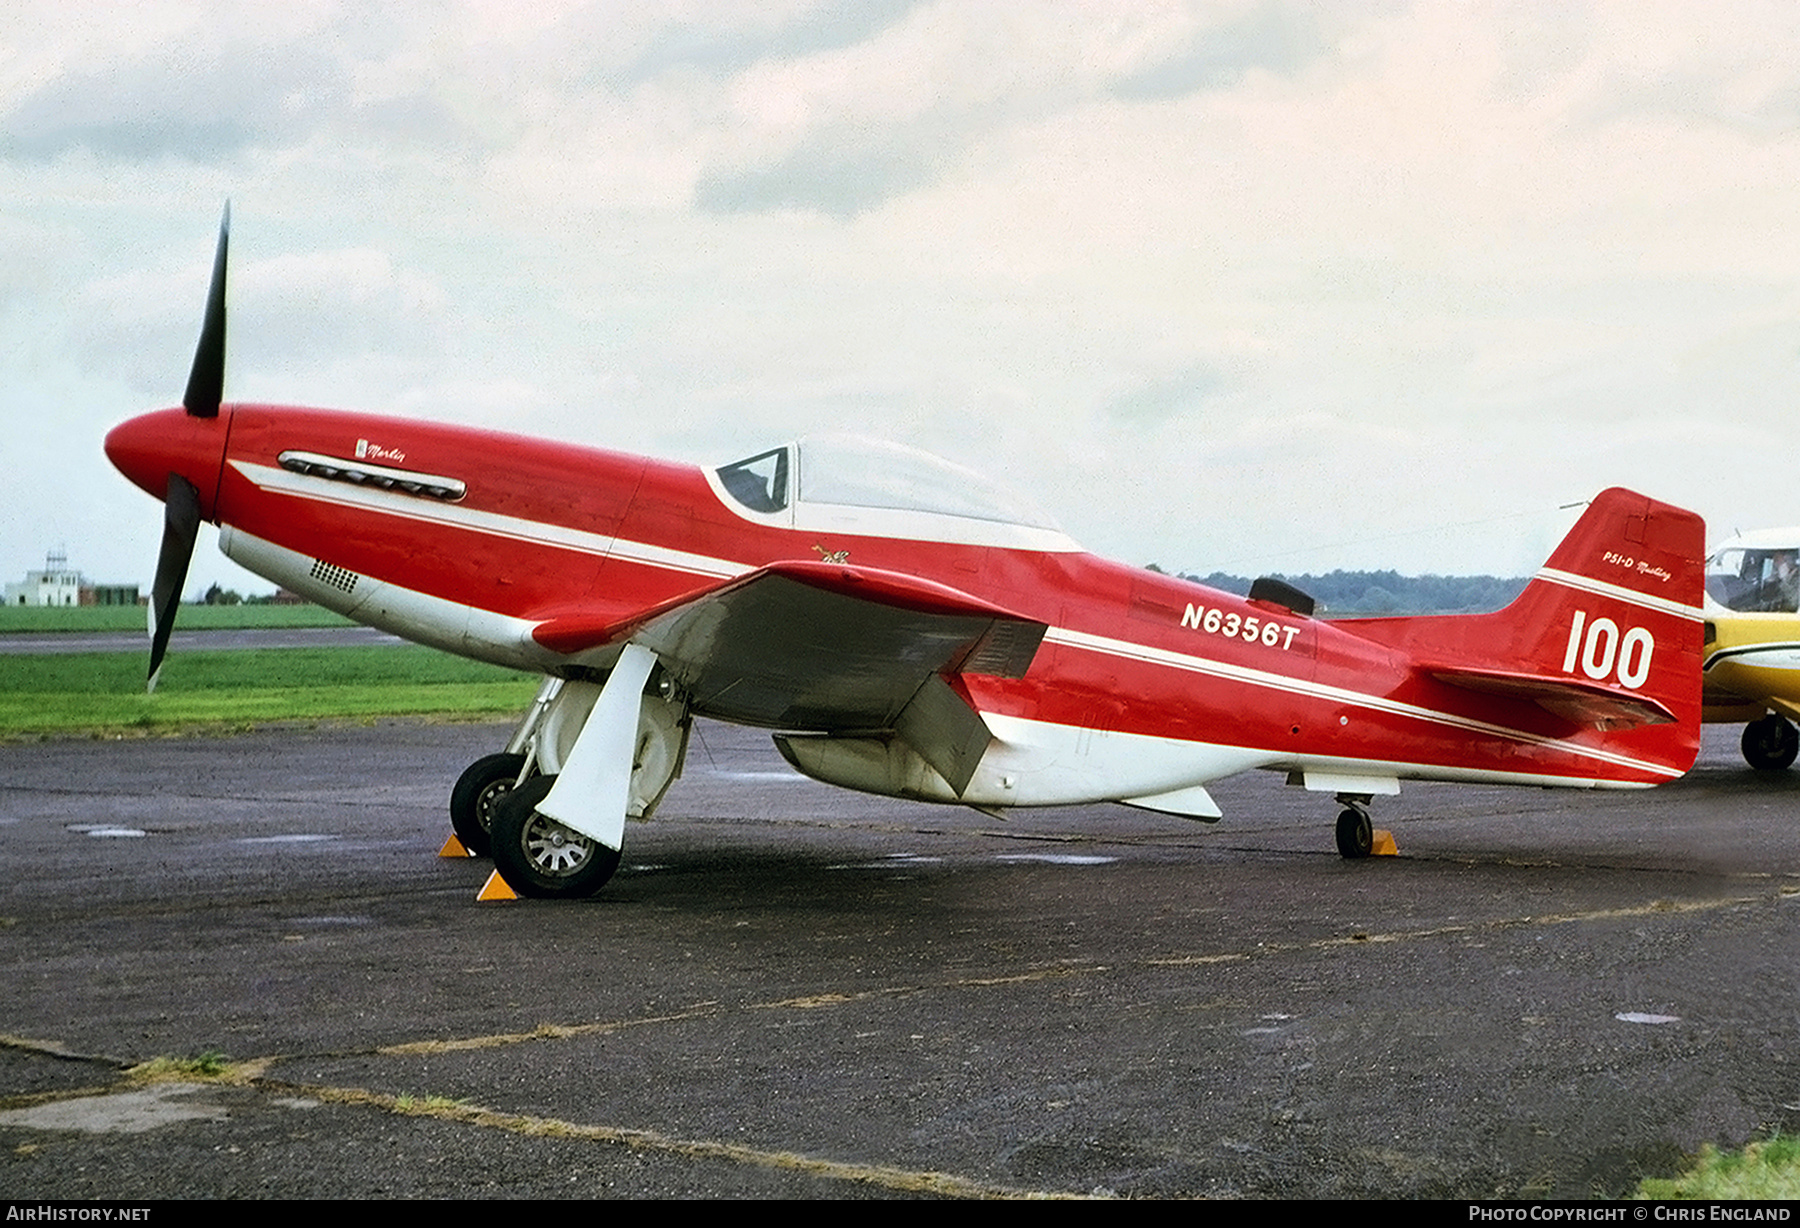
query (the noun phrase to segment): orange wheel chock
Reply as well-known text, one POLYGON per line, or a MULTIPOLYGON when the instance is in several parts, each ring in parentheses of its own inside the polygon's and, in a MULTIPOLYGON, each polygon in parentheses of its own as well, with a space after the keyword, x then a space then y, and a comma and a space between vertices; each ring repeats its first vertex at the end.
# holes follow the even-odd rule
POLYGON ((497 870, 492 872, 477 897, 478 902, 513 900, 520 898, 497 870))

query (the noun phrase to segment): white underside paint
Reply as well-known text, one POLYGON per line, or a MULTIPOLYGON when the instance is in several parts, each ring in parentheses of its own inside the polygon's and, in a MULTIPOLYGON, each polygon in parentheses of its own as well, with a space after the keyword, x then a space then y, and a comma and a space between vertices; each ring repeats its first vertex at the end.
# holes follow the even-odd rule
POLYGON ((1224 813, 1204 787, 1196 785, 1188 788, 1150 796, 1129 797, 1121 799, 1125 804, 1139 808, 1215 823, 1224 813))
POLYGON ((983 712, 983 717, 995 737, 961 800, 975 805, 1024 806, 1075 804, 1149 797, 1177 792, 1271 763, 1271 751, 1104 730, 1094 730, 983 712))
POLYGON ((351 592, 313 576, 314 559, 224 524, 220 533, 220 550, 233 561, 300 596, 357 621, 436 648, 510 668, 539 672, 562 660, 530 638, 535 623, 477 609, 359 575, 351 592))
POLYGON ((1332 792, 1392 793, 1401 779, 1585 788, 1644 788, 1645 784, 1420 763, 1284 753, 1269 749, 1185 741, 1139 734, 1091 730, 988 713, 982 714, 996 738, 961 800, 970 804, 1026 806, 1125 800, 1160 808, 1144 800, 1204 785, 1255 767, 1300 772, 1329 784, 1332 792))
POLYGON ((994 739, 961 797, 898 738, 784 736, 785 750, 801 771, 825 782, 866 792, 990 808, 1066 805, 1116 801, 1191 817, 1218 817, 1204 785, 1257 767, 1303 774, 1309 786, 1316 782, 1332 791, 1375 795, 1397 793, 1400 779, 1578 788, 1643 788, 1649 785, 1535 773, 1312 755, 1299 756, 1270 749, 1224 745, 1069 726, 983 712, 994 739))

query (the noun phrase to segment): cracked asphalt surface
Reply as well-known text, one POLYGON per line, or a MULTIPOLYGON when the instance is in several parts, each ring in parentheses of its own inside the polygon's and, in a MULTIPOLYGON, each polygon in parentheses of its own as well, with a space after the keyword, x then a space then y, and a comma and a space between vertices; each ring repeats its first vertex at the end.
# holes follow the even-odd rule
POLYGON ((657 820, 630 828, 622 873, 592 902, 475 904, 487 863, 438 859, 449 787, 462 766, 505 740, 504 727, 389 723, 366 727, 279 728, 219 737, 0 746, 0 1186, 10 1198, 684 1196, 1611 1196, 1676 1168, 1687 1151, 1800 1128, 1800 772, 1759 778, 1736 757, 1736 729, 1712 729, 1697 772, 1656 792, 1595 793, 1413 785, 1375 808, 1402 855, 1346 864, 1333 851, 1331 802, 1256 773, 1215 788, 1227 819, 1211 827, 1113 806, 989 816, 844 793, 791 776, 761 733, 705 724, 657 820), (229 1059, 215 1077, 170 1062, 149 1075, 125 1073, 139 1062, 207 1054, 229 1059))

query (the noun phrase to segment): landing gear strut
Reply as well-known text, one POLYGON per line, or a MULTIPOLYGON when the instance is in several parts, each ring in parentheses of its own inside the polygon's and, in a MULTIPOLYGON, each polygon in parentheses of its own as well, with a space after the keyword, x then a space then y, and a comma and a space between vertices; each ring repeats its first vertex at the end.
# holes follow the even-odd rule
POLYGON ((1791 766, 1800 754, 1800 730, 1783 716, 1772 713, 1746 725, 1740 745, 1744 756, 1751 767, 1759 771, 1781 771, 1791 766))
POLYGON ((1336 798, 1345 807, 1338 816, 1336 826, 1336 842, 1339 853, 1343 858, 1352 860, 1370 857, 1373 846, 1373 831, 1370 816, 1366 807, 1369 798, 1342 794, 1336 798))
POLYGON ((603 680, 548 681, 505 753, 481 760, 467 771, 455 794, 466 823, 477 825, 485 810, 491 824, 487 840, 499 875, 519 894, 541 898, 580 898, 596 893, 618 870, 626 820, 649 818, 680 771, 691 726, 685 699, 649 649, 628 642, 603 680))

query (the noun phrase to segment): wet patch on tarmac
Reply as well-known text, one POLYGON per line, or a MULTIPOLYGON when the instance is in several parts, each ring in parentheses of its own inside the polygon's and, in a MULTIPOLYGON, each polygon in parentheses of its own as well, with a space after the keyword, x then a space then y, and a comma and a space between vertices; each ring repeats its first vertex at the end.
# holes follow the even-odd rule
POLYGON ((168 1083, 137 1089, 51 1101, 28 1108, 0 1110, 0 1128, 11 1127, 39 1130, 69 1130, 97 1134, 135 1134, 186 1121, 224 1122, 230 1116, 222 1106, 205 1098, 210 1089, 194 1083, 168 1083))

